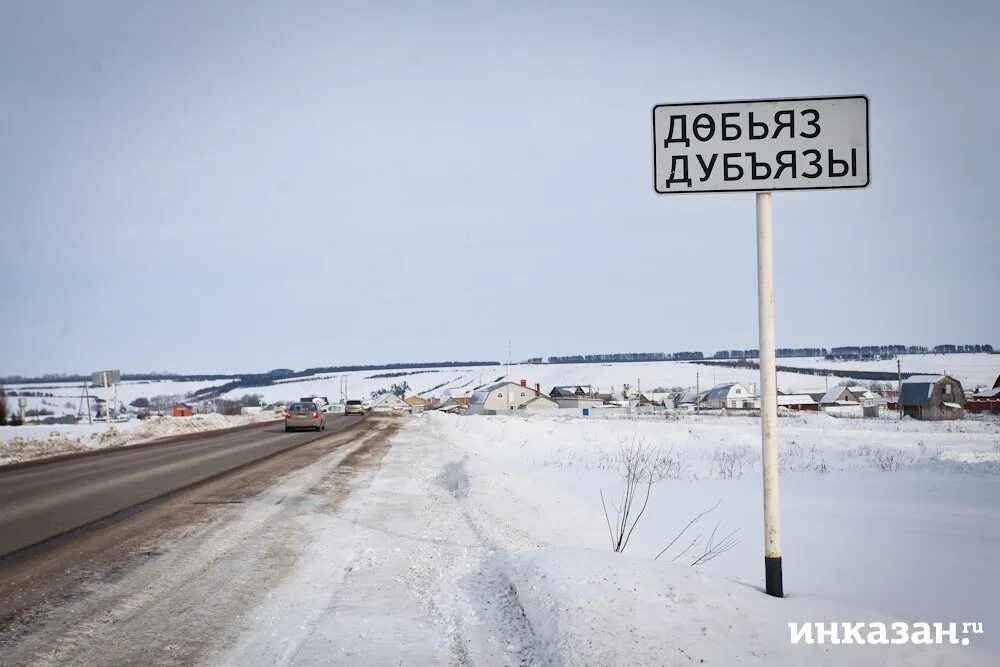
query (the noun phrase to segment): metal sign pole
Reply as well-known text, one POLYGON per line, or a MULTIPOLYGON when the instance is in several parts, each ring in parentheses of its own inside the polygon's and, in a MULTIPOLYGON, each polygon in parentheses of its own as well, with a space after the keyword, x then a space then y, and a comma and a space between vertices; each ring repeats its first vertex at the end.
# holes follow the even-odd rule
POLYGON ((758 298, 762 447, 763 491, 765 534, 765 589, 768 595, 783 597, 779 518, 779 470, 777 446, 777 405, 774 328, 773 235, 771 192, 757 192, 756 197, 757 249, 758 271, 758 298))
MULTIPOLYGON (((106 421, 109 431, 111 427, 110 406, 107 398, 106 401, 106 421)), ((109 385, 108 381, 109 379, 109 373, 105 371, 102 375, 104 388, 107 389, 109 385)))

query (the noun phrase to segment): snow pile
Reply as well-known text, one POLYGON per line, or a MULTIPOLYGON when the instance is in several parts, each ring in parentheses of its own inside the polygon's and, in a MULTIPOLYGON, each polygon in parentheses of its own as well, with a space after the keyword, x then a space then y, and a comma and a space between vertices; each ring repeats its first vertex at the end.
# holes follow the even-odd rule
POLYGON ((872 644, 865 645, 791 644, 789 623, 832 622, 870 623, 875 619, 889 626, 896 618, 816 598, 771 598, 757 589, 686 567, 618 554, 578 549, 553 549, 520 553, 510 558, 507 574, 540 648, 543 664, 574 665, 702 664, 717 665, 947 665, 990 664, 987 652, 968 647, 872 644))
POLYGON ((63 454, 143 443, 165 437, 230 428, 280 419, 281 415, 273 413, 257 413, 247 415, 227 416, 216 414, 197 415, 189 417, 154 417, 144 421, 134 420, 123 423, 113 423, 110 430, 103 424, 87 424, 53 427, 5 427, 2 431, 6 439, 0 441, 0 465, 40 459, 63 454))

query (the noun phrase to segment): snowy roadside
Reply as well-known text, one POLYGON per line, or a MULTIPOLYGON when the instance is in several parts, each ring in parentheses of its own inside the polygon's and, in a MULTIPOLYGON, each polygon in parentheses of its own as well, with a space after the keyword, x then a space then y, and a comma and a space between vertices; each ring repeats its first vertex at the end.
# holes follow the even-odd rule
POLYGON ((65 454, 143 443, 165 437, 230 428, 280 419, 280 415, 271 413, 227 416, 216 414, 197 415, 189 417, 153 417, 145 421, 135 420, 112 424, 110 429, 104 423, 68 425, 3 427, 0 432, 0 465, 29 461, 65 454))
MULTIPOLYGON (((618 448, 618 439, 599 440, 597 432, 581 433, 554 419, 466 418, 427 414, 406 421, 364 488, 356 489, 336 511, 321 507, 300 517, 307 544, 292 571, 245 620, 248 626, 238 642, 209 661, 228 664, 445 664, 852 664, 869 665, 996 664, 998 656, 976 636, 972 646, 866 645, 847 646, 790 644, 788 623, 815 621, 865 622, 985 620, 946 615, 910 618, 880 606, 859 603, 857 596, 824 595, 803 584, 803 569, 790 570, 789 599, 770 599, 720 566, 699 567, 653 559, 648 553, 658 536, 649 533, 624 555, 610 552, 602 510, 592 502, 593 483, 610 484, 609 470, 588 469, 595 477, 580 474, 580 458, 564 447, 560 455, 574 465, 559 467, 551 458, 539 463, 544 451, 556 455, 569 439, 607 453, 618 448)), ((760 492, 744 480, 691 477, 676 481, 703 500, 719 492, 719 482, 736 486, 734 501, 747 503, 742 490, 752 488, 755 506, 760 492)), ((987 531, 973 556, 988 562, 977 573, 992 573, 991 555, 998 536, 987 531)), ((718 561, 749 559, 758 575, 760 552, 751 536, 749 555, 735 550, 718 561)), ((850 466, 822 478, 888 477, 850 466)), ((663 505, 651 509, 650 524, 660 532, 677 516, 661 516, 663 505)), ((988 497, 978 520, 995 529, 995 499, 988 497)), ((854 520, 873 508, 860 503, 837 507, 854 520)), ((937 592, 924 571, 919 581, 931 596, 937 592)), ((893 562, 905 585, 912 569, 893 562)), ((690 518, 686 502, 679 516, 690 518)))

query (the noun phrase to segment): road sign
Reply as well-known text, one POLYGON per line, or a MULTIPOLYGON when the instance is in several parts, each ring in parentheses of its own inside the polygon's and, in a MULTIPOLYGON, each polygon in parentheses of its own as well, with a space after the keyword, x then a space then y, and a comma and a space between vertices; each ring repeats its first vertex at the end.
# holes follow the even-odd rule
POLYGON ((658 194, 862 188, 869 186, 869 99, 863 95, 847 96, 672 104, 653 106, 654 189, 658 194))
POLYGON ((869 101, 867 95, 673 104, 653 106, 653 153, 654 191, 661 194, 731 192, 756 192, 758 310, 761 392, 761 422, 765 555, 765 592, 783 598, 782 563, 779 521, 779 467, 777 447, 777 402, 774 313, 772 191, 864 188, 870 184, 869 155, 869 101))
POLYGON ((107 371, 101 371, 92 373, 92 379, 91 381, 93 386, 109 386, 121 383, 121 374, 120 370, 109 370, 107 371))

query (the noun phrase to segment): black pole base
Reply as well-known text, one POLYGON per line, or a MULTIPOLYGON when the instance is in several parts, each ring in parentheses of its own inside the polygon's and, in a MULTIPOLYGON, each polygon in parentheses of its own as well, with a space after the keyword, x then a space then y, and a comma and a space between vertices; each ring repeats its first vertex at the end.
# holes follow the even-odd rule
POLYGON ((783 592, 782 569, 782 560, 780 556, 778 557, 765 557, 765 589, 767 594, 779 598, 784 597, 783 592))

